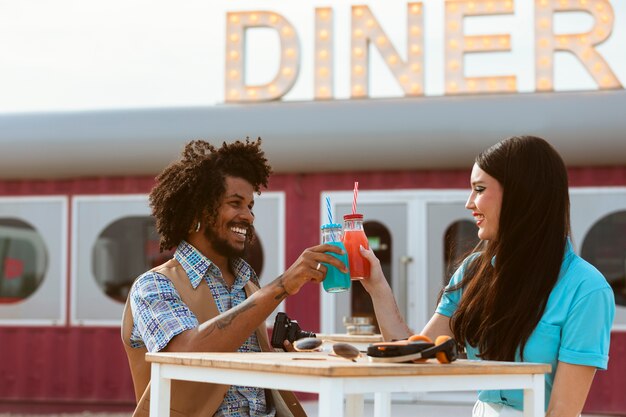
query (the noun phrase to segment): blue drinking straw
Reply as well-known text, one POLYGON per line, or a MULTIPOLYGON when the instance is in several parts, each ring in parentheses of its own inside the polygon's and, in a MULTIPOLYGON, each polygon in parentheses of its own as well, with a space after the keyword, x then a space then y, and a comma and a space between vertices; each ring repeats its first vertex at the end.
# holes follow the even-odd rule
MULTIPOLYGON (((331 208, 330 197, 326 197, 326 204, 328 220, 329 224, 332 224, 333 222, 332 212, 331 208)), ((334 233, 335 232, 331 232, 332 241, 335 242, 337 242, 337 238, 334 233)))
POLYGON ((326 203, 327 209, 328 221, 331 225, 333 222, 333 220, 331 208, 330 197, 326 197, 326 203))

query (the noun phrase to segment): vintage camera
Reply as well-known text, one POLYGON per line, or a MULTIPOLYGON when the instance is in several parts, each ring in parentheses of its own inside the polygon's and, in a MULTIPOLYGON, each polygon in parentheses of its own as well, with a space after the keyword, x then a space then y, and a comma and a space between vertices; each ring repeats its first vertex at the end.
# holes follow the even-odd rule
POLYGON ((285 339, 292 343, 296 340, 307 337, 317 337, 314 333, 302 330, 296 320, 290 320, 288 316, 283 312, 279 312, 275 319, 271 341, 271 345, 275 348, 284 348, 283 343, 285 339))

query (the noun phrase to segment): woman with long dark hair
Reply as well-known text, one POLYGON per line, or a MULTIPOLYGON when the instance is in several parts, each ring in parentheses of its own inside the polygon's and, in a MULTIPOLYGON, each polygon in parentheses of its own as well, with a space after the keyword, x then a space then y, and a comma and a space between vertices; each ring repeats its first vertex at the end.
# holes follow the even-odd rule
MULTIPOLYGON (((538 137, 524 136, 503 140, 477 156, 471 175, 471 192, 466 205, 475 218, 480 243, 461 264, 444 291, 435 313, 421 333, 434 340, 438 335, 451 335, 464 347, 470 359, 548 363, 552 365, 552 372, 546 376, 546 402, 547 416, 578 416, 583 407, 596 370, 607 368, 610 334, 615 308, 612 290, 600 272, 573 252, 570 240, 569 201, 567 172, 561 157, 548 142, 538 137)), ((371 251, 363 249, 361 253, 369 259, 372 269, 370 278, 361 281, 373 300, 376 316, 385 340, 408 338, 412 333, 401 316, 379 262, 371 251)), ((521 390, 482 391, 474 408, 474 416, 500 416, 521 414, 523 399, 521 390)))

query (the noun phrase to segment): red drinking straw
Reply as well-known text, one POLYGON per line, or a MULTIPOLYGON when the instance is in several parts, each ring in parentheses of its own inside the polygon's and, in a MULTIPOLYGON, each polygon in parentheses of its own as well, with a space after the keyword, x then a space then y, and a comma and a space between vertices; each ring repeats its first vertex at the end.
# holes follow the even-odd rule
POLYGON ((356 214, 357 205, 358 189, 358 182, 355 181, 354 186, 353 198, 352 209, 352 214, 356 214))

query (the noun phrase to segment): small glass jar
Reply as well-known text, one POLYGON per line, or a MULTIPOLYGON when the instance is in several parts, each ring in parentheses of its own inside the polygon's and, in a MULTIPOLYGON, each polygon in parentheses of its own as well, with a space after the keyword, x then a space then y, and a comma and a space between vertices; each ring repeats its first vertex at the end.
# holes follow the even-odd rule
MULTIPOLYGON (((341 226, 341 224, 333 223, 322 225, 321 227, 322 243, 340 247, 344 253, 342 255, 330 252, 326 252, 343 262, 349 268, 349 264, 347 252, 342 241, 343 233, 341 226)), ((326 291, 331 293, 347 291, 351 285, 351 281, 349 272, 344 273, 335 267, 326 263, 322 263, 326 268, 326 275, 323 283, 323 287, 326 291)))
POLYGON ((370 266, 369 261, 362 256, 360 252, 360 247, 369 248, 368 241, 363 228, 363 214, 344 214, 344 233, 343 242, 348 254, 350 266, 350 275, 352 280, 358 280, 369 277, 370 273, 370 266))

